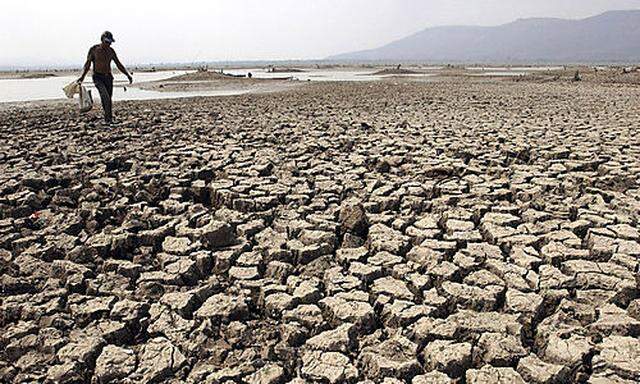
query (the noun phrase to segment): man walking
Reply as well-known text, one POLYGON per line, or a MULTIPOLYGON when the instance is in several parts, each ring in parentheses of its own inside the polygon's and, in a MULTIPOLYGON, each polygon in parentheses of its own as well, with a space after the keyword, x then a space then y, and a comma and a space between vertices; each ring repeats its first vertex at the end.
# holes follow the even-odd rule
POLYGON ((82 83, 93 62, 93 74, 92 78, 95 85, 99 92, 104 112, 104 119, 107 124, 111 124, 113 120, 112 115, 113 76, 111 72, 111 61, 114 61, 118 69, 127 76, 130 84, 134 81, 124 66, 119 60, 114 49, 110 46, 115 41, 111 32, 105 31, 101 37, 101 43, 93 46, 89 50, 86 62, 81 76, 77 82, 82 83))

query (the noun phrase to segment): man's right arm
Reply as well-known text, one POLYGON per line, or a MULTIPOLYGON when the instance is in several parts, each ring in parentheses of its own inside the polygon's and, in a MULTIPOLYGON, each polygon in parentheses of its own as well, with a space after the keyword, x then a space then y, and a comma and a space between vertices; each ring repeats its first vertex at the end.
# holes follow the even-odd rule
POLYGON ((89 50, 86 61, 84 65, 83 72, 79 79, 77 80, 80 84, 81 83, 83 82, 85 77, 89 70, 93 59, 93 47, 89 50))

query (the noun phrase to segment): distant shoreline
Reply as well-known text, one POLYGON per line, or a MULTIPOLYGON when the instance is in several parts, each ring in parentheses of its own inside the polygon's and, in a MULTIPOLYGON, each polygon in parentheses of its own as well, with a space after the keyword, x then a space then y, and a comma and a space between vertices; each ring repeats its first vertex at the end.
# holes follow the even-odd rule
MULTIPOLYGON (((207 66, 210 70, 221 69, 230 69, 267 68, 271 67, 276 68, 276 73, 280 68, 315 69, 364 68, 394 67, 398 65, 407 66, 446 66, 485 67, 494 66, 517 67, 562 66, 590 66, 622 67, 638 65, 635 61, 620 61, 566 62, 544 61, 513 61, 509 62, 491 61, 459 61, 453 60, 447 61, 411 60, 346 60, 319 60, 287 61, 236 61, 156 64, 136 64, 127 66, 132 72, 146 72, 176 70, 196 70, 200 67, 207 66)), ((81 72, 82 68, 62 65, 58 66, 35 66, 23 67, 0 66, 0 78, 17 77, 22 74, 36 73, 51 74, 61 76, 81 72)))

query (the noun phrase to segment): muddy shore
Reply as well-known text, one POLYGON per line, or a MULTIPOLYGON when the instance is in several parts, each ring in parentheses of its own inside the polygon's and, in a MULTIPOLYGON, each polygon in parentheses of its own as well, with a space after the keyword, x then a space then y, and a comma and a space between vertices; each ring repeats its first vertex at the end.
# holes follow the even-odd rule
POLYGON ((105 383, 305 383, 490 383, 637 382, 640 377, 640 260, 640 86, 563 79, 559 82, 446 79, 435 82, 400 80, 366 83, 315 83, 275 93, 211 98, 115 102, 118 126, 103 128, 98 112, 80 116, 68 103, 0 111, 0 382, 105 383))
POLYGON ((303 83, 293 81, 287 78, 277 79, 258 79, 242 77, 236 77, 215 72, 193 72, 161 80, 141 83, 137 83, 133 86, 141 89, 162 92, 185 92, 214 91, 245 92, 254 94, 281 91, 301 86, 303 83))

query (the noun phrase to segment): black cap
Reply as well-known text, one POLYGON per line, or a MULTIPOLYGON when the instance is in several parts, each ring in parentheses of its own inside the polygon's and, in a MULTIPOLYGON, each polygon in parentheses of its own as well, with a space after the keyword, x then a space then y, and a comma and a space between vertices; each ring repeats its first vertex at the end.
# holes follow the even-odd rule
POLYGON ((114 40, 113 35, 110 31, 105 31, 101 36, 101 41, 104 41, 108 43, 112 43, 115 42, 115 38, 114 40))

